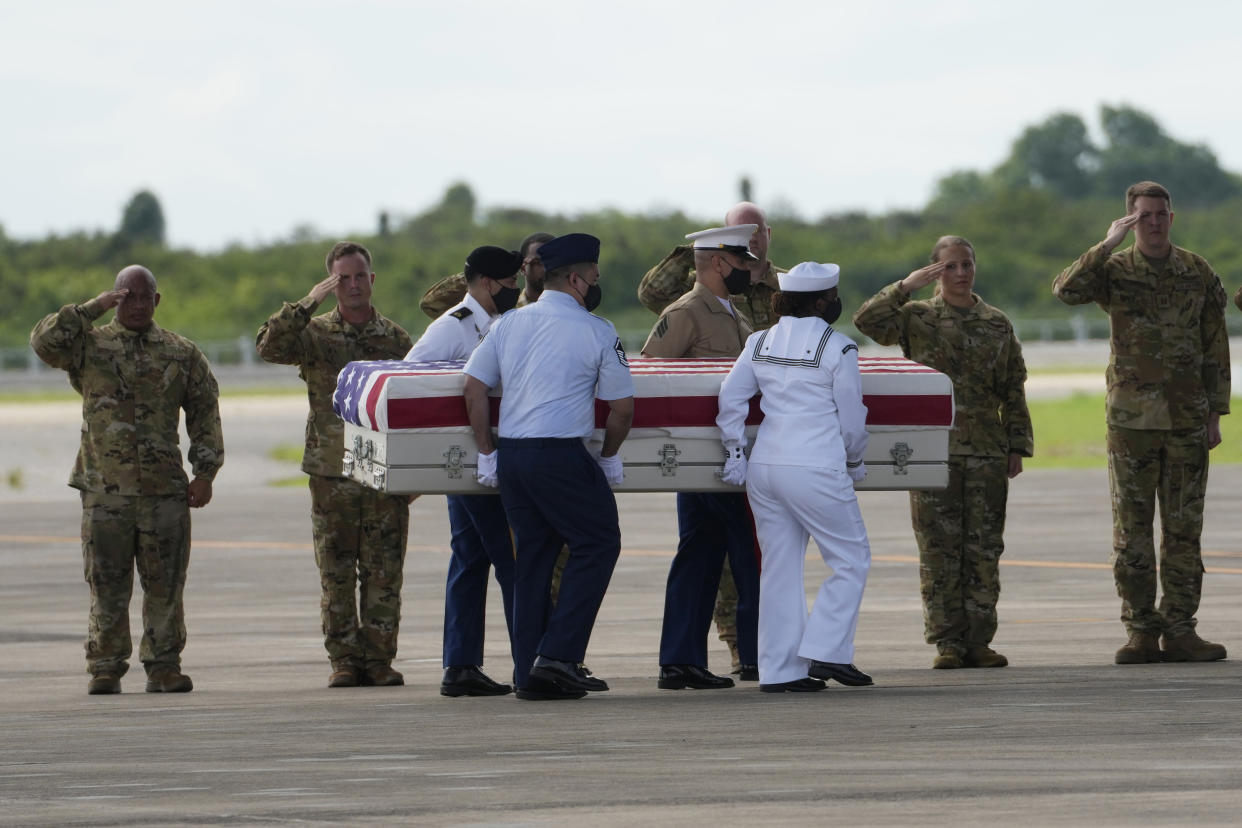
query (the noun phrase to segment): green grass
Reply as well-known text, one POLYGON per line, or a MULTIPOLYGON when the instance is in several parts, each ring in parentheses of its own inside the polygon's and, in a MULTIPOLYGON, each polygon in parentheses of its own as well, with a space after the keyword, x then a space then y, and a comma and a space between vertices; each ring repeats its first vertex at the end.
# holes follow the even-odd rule
POLYGON ((302 461, 304 446, 300 443, 287 443, 278 445, 268 451, 268 457, 279 462, 291 462, 300 465, 302 461))
MULTIPOLYGON (((1105 441, 1105 395, 1078 393, 1064 399, 1031 401, 1029 405, 1035 435, 1035 457, 1024 460, 1024 468, 1105 468, 1107 464, 1105 441)), ((1222 443, 1211 452, 1211 463, 1242 463, 1242 422, 1234 416, 1222 417, 1222 443)), ((1231 404, 1233 410, 1242 415, 1242 401, 1235 397, 1231 404)))
MULTIPOLYGON (((288 443, 275 446, 268 451, 269 458, 281 462, 292 464, 295 468, 299 468, 302 460, 304 446, 300 443, 288 443)), ((275 487, 295 487, 307 485, 308 477, 300 473, 294 476, 270 481, 268 485, 275 487)))

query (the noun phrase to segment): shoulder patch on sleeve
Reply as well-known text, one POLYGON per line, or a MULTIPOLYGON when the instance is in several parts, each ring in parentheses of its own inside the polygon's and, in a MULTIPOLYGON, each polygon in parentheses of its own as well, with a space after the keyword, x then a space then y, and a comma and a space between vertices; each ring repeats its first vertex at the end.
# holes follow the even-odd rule
POLYGON ((852 342, 846 346, 842 349, 841 353, 844 354, 851 350, 858 351, 857 345, 852 342))
POLYGON ((662 338, 668 330, 668 321, 667 316, 662 316, 658 322, 653 334, 658 338, 662 338))
POLYGON ((463 306, 449 315, 459 320, 463 320, 472 315, 472 309, 463 306))
POLYGON ((620 363, 624 366, 628 368, 630 364, 629 364, 628 359, 620 338, 618 337, 615 342, 615 350, 620 363))

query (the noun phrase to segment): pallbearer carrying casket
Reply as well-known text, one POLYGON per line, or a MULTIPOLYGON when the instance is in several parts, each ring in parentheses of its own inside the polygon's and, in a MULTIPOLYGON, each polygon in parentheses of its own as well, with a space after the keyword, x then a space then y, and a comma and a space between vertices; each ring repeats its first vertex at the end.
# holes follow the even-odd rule
MULTIPOLYGON (((510 685, 496 682, 482 671, 488 578, 493 567, 501 592, 506 625, 512 642, 512 608, 514 557, 511 535, 499 495, 485 495, 448 495, 447 500, 451 537, 451 554, 446 585, 441 694, 449 697, 505 695, 513 691, 510 685)), ((463 271, 467 286, 466 296, 434 321, 405 357, 407 361, 424 362, 467 359, 503 312, 513 309, 519 297, 518 272, 523 262, 519 253, 495 246, 481 246, 467 256, 463 271)))
POLYGON ((581 667, 593 625, 621 548, 616 501, 610 486, 623 480, 618 450, 632 423, 634 387, 626 357, 613 324, 590 313, 600 301, 599 239, 575 232, 544 243, 539 253, 547 270, 544 291, 537 302, 504 315, 492 327, 466 364, 465 400, 479 455, 479 482, 498 487, 516 543, 514 595, 514 648, 517 698, 535 700, 578 698, 609 687, 581 667), (601 456, 592 458, 583 443, 595 428, 595 397, 609 403, 601 456), (552 609, 549 594, 553 567, 563 539, 571 549, 557 603, 552 609), (504 384, 497 440, 492 435, 487 391, 504 384))
MULTIPOLYGON (((668 576, 661 640, 659 686, 664 689, 713 689, 733 687, 733 680, 707 671, 707 639, 723 562, 727 553, 737 588, 737 636, 742 678, 757 679, 757 632, 759 605, 759 570, 745 493, 677 493, 679 544, 668 576)), ((695 287, 668 306, 657 321, 641 352, 646 357, 677 358, 737 357, 752 329, 730 298, 750 283, 751 275, 746 265, 756 259, 747 246, 758 225, 741 224, 688 234, 694 245, 695 287)))
POLYGON ((766 692, 820 691, 829 677, 847 685, 871 685, 873 680, 852 665, 858 613, 870 561, 869 542, 852 484, 866 475, 863 457, 868 440, 856 345, 831 327, 842 311, 837 292, 839 269, 835 264, 802 263, 778 277, 781 288, 773 304, 780 318, 772 329, 752 335, 721 388, 717 421, 728 457, 722 478, 727 482, 746 485, 755 518, 762 554, 759 654, 760 689, 766 692), (823 582, 808 619, 803 580, 808 536, 814 539, 832 575, 823 582), (764 418, 747 463, 744 424, 751 398, 759 392, 764 418))

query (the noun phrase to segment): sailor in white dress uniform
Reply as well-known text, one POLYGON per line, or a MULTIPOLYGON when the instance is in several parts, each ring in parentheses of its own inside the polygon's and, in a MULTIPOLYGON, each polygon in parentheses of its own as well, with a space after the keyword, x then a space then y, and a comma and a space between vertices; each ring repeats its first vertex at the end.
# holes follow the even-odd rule
POLYGON ((728 458, 723 475, 725 482, 746 486, 762 551, 758 651, 760 689, 766 692, 823 690, 825 678, 856 686, 873 684, 870 677, 853 667, 855 630, 870 560, 869 541, 852 484, 866 475, 863 457, 868 440, 856 344, 830 326, 842 312, 836 289, 840 270, 835 264, 802 263, 778 277, 781 290, 774 306, 781 317, 772 328, 751 335, 720 390, 718 423, 728 458), (803 578, 808 537, 813 538, 832 574, 824 580, 808 616, 803 578), (750 399, 758 392, 764 418, 747 462, 744 427, 750 399))

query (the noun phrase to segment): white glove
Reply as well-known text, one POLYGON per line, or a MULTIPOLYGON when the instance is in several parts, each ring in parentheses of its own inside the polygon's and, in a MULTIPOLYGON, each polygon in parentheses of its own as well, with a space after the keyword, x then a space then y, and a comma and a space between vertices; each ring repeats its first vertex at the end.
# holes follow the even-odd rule
POLYGON ((741 446, 726 450, 728 456, 720 476, 723 482, 730 485, 745 486, 747 467, 747 459, 741 446))
POLYGON ((482 453, 478 453, 477 464, 477 479, 480 484, 492 488, 498 488, 498 472, 497 465, 498 453, 495 449, 490 453, 486 454, 482 453))
POLYGON ((847 473, 852 481, 856 483, 861 481, 866 477, 867 471, 865 463, 859 462, 857 466, 850 466, 847 462, 847 473))
POLYGON ((618 453, 612 456, 606 457, 599 455, 594 456, 597 462, 603 472, 610 487, 614 487, 622 483, 624 475, 623 463, 618 453))

